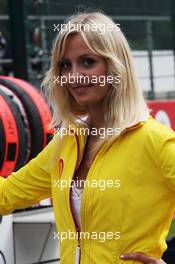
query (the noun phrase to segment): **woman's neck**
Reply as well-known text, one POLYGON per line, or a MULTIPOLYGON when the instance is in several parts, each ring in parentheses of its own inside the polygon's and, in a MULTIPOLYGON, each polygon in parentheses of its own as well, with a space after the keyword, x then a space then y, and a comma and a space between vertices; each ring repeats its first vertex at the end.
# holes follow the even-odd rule
POLYGON ((98 128, 104 127, 104 114, 103 109, 102 107, 97 105, 92 105, 94 106, 90 106, 89 108, 90 124, 91 128, 95 128, 100 129, 98 128))

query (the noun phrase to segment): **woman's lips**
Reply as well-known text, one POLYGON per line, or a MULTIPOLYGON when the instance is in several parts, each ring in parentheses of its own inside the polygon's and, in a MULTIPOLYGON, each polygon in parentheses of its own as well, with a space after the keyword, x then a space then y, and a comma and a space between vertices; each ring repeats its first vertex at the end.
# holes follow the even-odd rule
POLYGON ((90 88, 94 85, 91 84, 90 85, 86 85, 78 86, 72 88, 73 91, 78 94, 82 94, 86 93, 89 89, 90 88))

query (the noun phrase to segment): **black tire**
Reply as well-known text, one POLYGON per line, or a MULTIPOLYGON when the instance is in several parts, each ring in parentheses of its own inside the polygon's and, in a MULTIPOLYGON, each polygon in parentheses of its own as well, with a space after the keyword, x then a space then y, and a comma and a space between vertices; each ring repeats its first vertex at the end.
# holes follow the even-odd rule
POLYGON ((34 158, 43 148, 43 138, 44 138, 41 118, 38 112, 38 110, 36 106, 28 94, 17 85, 13 82, 10 80, 0 77, 0 84, 4 85, 5 86, 15 93, 16 95, 20 100, 24 108, 27 115, 31 137, 31 148, 30 159, 34 158))
MULTIPOLYGON (((27 135, 25 130, 23 128, 23 123, 20 111, 18 107, 0 88, 0 95, 3 97, 11 111, 12 114, 16 122, 16 124, 18 135, 18 154, 14 170, 15 171, 24 165, 24 162, 26 154, 25 148, 26 148, 25 144, 27 139, 27 135)), ((8 151, 11 161, 14 158, 16 149, 14 147, 12 152, 10 148, 8 151)), ((4 133, 5 135, 5 130, 4 133)), ((7 176, 6 174, 5 176, 7 176)), ((6 139, 5 140, 6 142, 6 139)))
MULTIPOLYGON (((21 102, 15 94, 8 88, 2 85, 0 85, 0 91, 1 91, 8 96, 11 101, 16 105, 19 111, 20 115, 20 119, 22 122, 22 126, 20 129, 24 130, 24 136, 25 134, 24 141, 25 141, 24 146, 19 146, 19 161, 22 161, 18 164, 17 162, 15 169, 15 171, 17 170, 26 163, 28 162, 30 155, 30 144, 31 138, 30 134, 29 125, 26 112, 25 111, 21 102)), ((16 121, 18 121, 17 119, 16 121)))
POLYGON ((4 160, 5 146, 6 148, 5 141, 6 143, 4 127, 1 119, 1 115, 0 118, 0 170, 1 170, 3 163, 4 160))

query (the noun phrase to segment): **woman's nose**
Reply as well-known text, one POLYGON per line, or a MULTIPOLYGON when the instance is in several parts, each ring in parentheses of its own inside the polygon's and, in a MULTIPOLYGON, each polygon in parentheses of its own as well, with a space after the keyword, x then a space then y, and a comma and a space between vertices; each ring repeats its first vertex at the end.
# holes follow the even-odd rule
POLYGON ((79 69, 77 65, 72 65, 72 67, 70 71, 70 76, 73 77, 77 77, 75 76, 79 75, 79 69))
POLYGON ((80 77, 80 76, 84 76, 83 75, 79 68, 77 67, 72 67, 71 71, 69 73, 69 82, 73 84, 75 83, 75 84, 79 83, 80 77))

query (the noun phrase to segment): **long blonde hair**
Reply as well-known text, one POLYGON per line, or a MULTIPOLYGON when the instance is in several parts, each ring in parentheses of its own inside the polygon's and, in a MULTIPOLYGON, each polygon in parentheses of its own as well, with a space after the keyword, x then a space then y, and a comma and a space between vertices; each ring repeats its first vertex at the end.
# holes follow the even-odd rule
MULTIPOLYGON (((107 63, 108 75, 115 77, 116 76, 120 76, 120 84, 112 83, 109 91, 103 101, 105 127, 120 128, 120 133, 124 132, 125 130, 130 124, 139 122, 141 118, 149 113, 149 110, 143 96, 142 91, 138 83, 134 67, 130 48, 126 39, 122 32, 109 17, 100 12, 91 12, 89 13, 82 13, 71 16, 66 22, 64 31, 58 33, 54 42, 52 52, 51 66, 45 77, 42 85, 47 95, 48 100, 53 110, 53 120, 52 125, 55 126, 59 125, 60 119, 63 120, 66 125, 72 124, 78 127, 87 127, 87 123, 83 122, 83 118, 88 116, 87 108, 79 105, 70 94, 67 89, 63 89, 58 82, 54 82, 54 76, 59 76, 60 74, 59 63, 63 55, 67 38, 72 34, 79 33, 91 51, 100 56, 104 57, 107 63), (76 30, 76 25, 96 25, 98 30, 76 30), (101 23, 107 28, 109 24, 114 29, 110 30, 105 30, 102 35, 100 28, 101 23)), ((106 140, 113 141, 118 135, 109 136, 107 135, 101 139, 96 146, 99 148, 106 140)))

